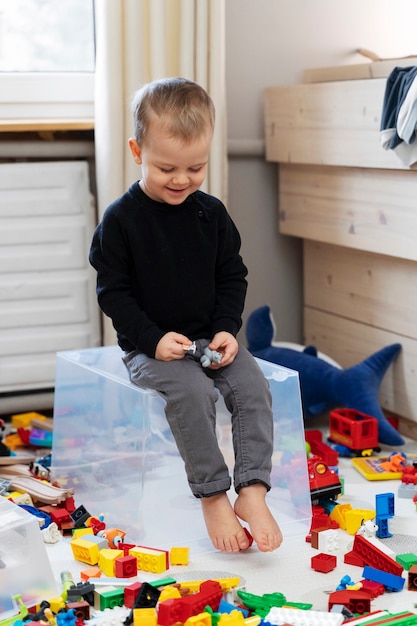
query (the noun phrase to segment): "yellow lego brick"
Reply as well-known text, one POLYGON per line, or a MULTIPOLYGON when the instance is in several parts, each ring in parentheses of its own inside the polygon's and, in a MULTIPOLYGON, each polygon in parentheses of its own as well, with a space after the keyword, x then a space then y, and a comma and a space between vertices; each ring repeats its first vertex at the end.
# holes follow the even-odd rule
POLYGON ((53 613, 56 614, 58 613, 59 609, 67 607, 64 600, 61 596, 57 596, 57 597, 50 599, 48 599, 49 605, 50 603, 50 608, 53 613))
POLYGON ((155 608, 135 608, 133 611, 133 626, 157 626, 157 613, 155 608))
POLYGON ((29 412, 25 413, 17 414, 11 416, 11 424, 14 429, 21 428, 28 428, 31 424, 31 420, 35 419, 38 420, 47 420, 46 416, 36 412, 29 412))
POLYGON ((104 574, 109 577, 115 577, 115 563, 116 559, 124 556, 124 552, 122 550, 118 550, 109 548, 99 550, 98 565, 104 574))
POLYGON ((184 622, 184 626, 211 626, 212 622, 212 615, 207 612, 202 612, 202 613, 192 616, 189 618, 184 622))
POLYGON ((94 533, 92 528, 87 528, 81 527, 83 528, 75 528, 73 531, 72 535, 73 539, 82 537, 84 535, 93 535, 94 533))
POLYGON ((74 559, 92 565, 97 565, 99 558, 99 549, 98 545, 87 540, 82 538, 71 539, 70 544, 74 559))
POLYGON ((237 610, 233 610, 229 613, 224 613, 220 614, 220 617, 218 623, 219 626, 244 626, 244 617, 242 612, 237 610))
POLYGON ((134 556, 137 561, 137 569, 140 570, 156 573, 160 573, 166 571, 168 568, 168 555, 166 551, 142 546, 135 546, 129 550, 129 555, 134 556))
POLYGON ((10 433, 3 439, 3 443, 11 450, 14 451, 18 448, 20 448, 24 446, 25 445, 22 439, 18 433, 10 433))
POLYGON ((346 530, 350 535, 355 535, 360 527, 363 521, 371 520, 375 518, 376 513, 375 510, 352 509, 347 511, 345 517, 346 526, 346 530))
POLYGON ((188 565, 189 561, 189 547, 172 547, 170 550, 170 565, 188 565))
POLYGON ((180 598, 181 594, 178 588, 171 585, 168 585, 162 588, 160 595, 158 599, 158 602, 162 602, 169 599, 173 599, 180 598))
POLYGON ((346 523, 345 519, 346 513, 352 509, 352 506, 348 503, 344 504, 339 504, 333 508, 329 516, 333 521, 336 521, 341 529, 346 530, 346 523))
POLYGON ((23 504, 31 506, 33 506, 33 501, 30 495, 29 494, 17 491, 12 491, 14 492, 9 492, 7 496, 6 495, 6 499, 12 500, 16 504, 23 504))
MULTIPOLYGON (((219 578, 212 579, 219 583, 223 592, 226 593, 232 588, 237 587, 240 583, 240 577, 229 577, 217 579, 219 578)), ((199 592, 201 584, 206 581, 203 579, 201 580, 187 581, 183 581, 179 582, 180 589, 185 588, 189 589, 191 593, 199 592)))

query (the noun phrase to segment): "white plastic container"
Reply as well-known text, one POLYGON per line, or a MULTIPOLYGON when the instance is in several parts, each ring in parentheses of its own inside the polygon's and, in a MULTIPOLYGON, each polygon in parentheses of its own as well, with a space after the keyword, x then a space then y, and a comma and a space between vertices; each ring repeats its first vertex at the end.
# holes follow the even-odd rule
POLYGON ((11 598, 16 595, 21 595, 25 605, 29 608, 41 602, 57 596, 59 592, 47 554, 38 521, 35 517, 17 505, 9 501, 5 497, 0 497, 0 621, 16 612, 11 598))

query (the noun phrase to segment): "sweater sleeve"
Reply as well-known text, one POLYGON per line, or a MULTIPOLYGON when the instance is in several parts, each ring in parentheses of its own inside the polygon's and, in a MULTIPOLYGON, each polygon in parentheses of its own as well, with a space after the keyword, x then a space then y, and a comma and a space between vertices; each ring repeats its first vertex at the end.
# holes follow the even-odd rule
POLYGON ((124 351, 141 350, 149 356, 154 357, 157 344, 165 333, 152 321, 148 317, 138 304, 132 290, 128 247, 117 216, 117 211, 112 211, 108 209, 94 232, 89 257, 90 262, 97 272, 97 284, 96 288, 98 301, 101 310, 111 319, 118 336, 120 346, 124 351))
POLYGON ((219 242, 218 257, 216 267, 216 303, 212 321, 212 335, 221 331, 226 331, 236 336, 242 325, 242 315, 244 307, 247 289, 247 282, 246 278, 248 271, 240 255, 241 239, 236 226, 224 206, 219 221, 219 242))

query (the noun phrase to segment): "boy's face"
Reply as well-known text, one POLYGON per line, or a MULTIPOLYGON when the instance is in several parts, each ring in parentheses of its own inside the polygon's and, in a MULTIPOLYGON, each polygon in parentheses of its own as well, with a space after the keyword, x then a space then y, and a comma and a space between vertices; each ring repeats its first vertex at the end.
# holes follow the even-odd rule
POLYGON ((140 184, 143 191, 153 200, 173 205, 178 205, 185 201, 188 196, 200 188, 206 175, 212 137, 211 129, 207 129, 200 137, 187 143, 168 135, 167 131, 154 120, 149 130, 146 142, 139 146, 136 140, 130 139, 129 144, 135 163, 142 165, 142 177, 140 184))

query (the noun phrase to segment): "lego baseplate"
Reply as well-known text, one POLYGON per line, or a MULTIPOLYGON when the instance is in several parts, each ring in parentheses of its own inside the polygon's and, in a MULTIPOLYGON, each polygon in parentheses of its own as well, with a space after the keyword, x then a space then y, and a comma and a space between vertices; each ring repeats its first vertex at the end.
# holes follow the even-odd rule
MULTIPOLYGON (((402 471, 388 471, 382 468, 381 464, 389 460, 389 457, 385 456, 380 456, 376 457, 355 457, 351 460, 354 468, 358 471, 368 480, 390 480, 401 479, 402 475, 402 471)), ((417 455, 407 455, 408 462, 417 460, 417 455)))

